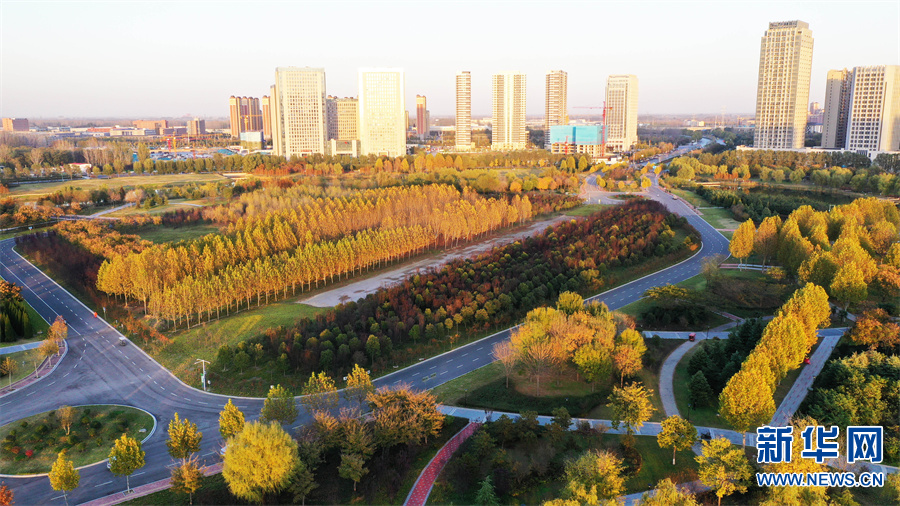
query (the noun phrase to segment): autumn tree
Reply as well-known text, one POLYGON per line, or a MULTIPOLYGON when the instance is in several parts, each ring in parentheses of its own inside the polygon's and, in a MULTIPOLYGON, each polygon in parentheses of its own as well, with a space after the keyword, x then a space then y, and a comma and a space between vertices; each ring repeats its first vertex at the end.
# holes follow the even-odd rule
POLYGON ((591 390, 593 393, 595 382, 604 378, 608 378, 612 372, 613 366, 612 358, 608 349, 602 346, 592 344, 583 346, 577 349, 573 357, 573 361, 578 368, 579 372, 591 385, 591 390))
POLYGON ((589 450, 576 459, 567 462, 565 469, 565 480, 566 484, 565 493, 569 499, 576 501, 581 504, 598 504, 602 501, 613 499, 619 496, 624 489, 624 482, 622 461, 611 452, 605 451, 589 450))
POLYGON ((370 376, 368 372, 357 364, 355 364, 353 369, 348 375, 346 381, 346 386, 344 390, 344 395, 347 400, 355 403, 361 406, 366 397, 370 393, 375 390, 370 376))
POLYGON ((891 321, 890 317, 887 312, 880 308, 865 310, 858 318, 854 324, 850 334, 850 338, 854 343, 865 346, 868 346, 870 350, 875 350, 880 347, 891 348, 897 347, 900 342, 900 327, 891 321))
POLYGON ((742 265, 744 260, 752 254, 754 246, 756 231, 755 225, 752 220, 748 219, 737 228, 733 235, 729 245, 729 250, 732 255, 740 260, 742 265))
POLYGON ((814 346, 818 339, 817 330, 825 327, 830 320, 831 311, 827 294, 823 288, 812 283, 808 283, 794 292, 790 299, 782 305, 778 312, 779 315, 791 314, 799 320, 803 327, 804 334, 806 338, 807 352, 814 346))
POLYGON ((219 430, 223 439, 228 440, 242 431, 245 424, 245 418, 243 413, 233 404, 230 398, 220 413, 219 420, 219 430))
POLYGON ((643 356, 646 351, 646 346, 640 333, 632 329, 625 329, 617 338, 614 350, 612 356, 613 363, 620 376, 620 386, 624 386, 624 377, 628 376, 632 376, 641 369, 643 356))
POLYGON ((294 398, 288 390, 279 384, 271 387, 264 402, 260 415, 260 420, 263 422, 277 421, 283 425, 293 423, 296 419, 299 413, 294 398))
POLYGON ((145 453, 142 449, 141 442, 124 434, 120 438, 115 441, 109 455, 110 470, 114 475, 126 477, 126 490, 130 490, 130 484, 129 479, 131 474, 145 465, 145 453))
POLYGON ((0 483, 0 506, 12 506, 14 503, 14 494, 12 490, 4 483, 0 483))
POLYGON ((189 494, 189 504, 192 504, 193 493, 200 489, 202 484, 203 474, 195 458, 187 458, 182 461, 182 463, 172 468, 171 473, 171 486, 173 491, 180 494, 189 494))
POLYGON ((328 411, 336 408, 339 401, 339 394, 333 379, 324 372, 318 374, 312 373, 309 379, 302 389, 300 401, 304 406, 308 412, 313 413, 319 411, 328 411))
POLYGON ((68 504, 67 497, 68 492, 78 487, 80 480, 80 473, 75 469, 72 460, 66 459, 66 451, 64 450, 58 453, 58 457, 56 461, 52 466, 50 473, 48 475, 52 489, 58 491, 62 490, 64 494, 65 503, 68 504))
POLYGON ((672 464, 675 465, 676 452, 690 449, 697 440, 697 430, 691 423, 677 415, 673 415, 665 419, 661 425, 661 431, 657 436, 657 440, 660 448, 665 448, 672 447, 673 451, 673 455, 672 464))
POLYGON ((633 383, 623 388, 614 387, 608 405, 613 409, 612 426, 616 430, 623 424, 629 437, 633 436, 635 429, 639 430, 651 417, 654 409, 650 400, 651 392, 638 383, 633 383))
POLYGON ((259 503, 263 502, 267 494, 275 493, 287 486, 297 464, 298 458, 297 443, 276 423, 251 422, 246 424, 245 429, 231 439, 224 457, 222 474, 231 493, 244 500, 259 503))
POLYGON ((66 435, 70 434, 71 425, 73 424, 75 417, 76 410, 73 407, 64 405, 57 409, 56 415, 61 427, 66 431, 66 435))
POLYGON ((647 492, 643 493, 639 501, 635 506, 698 506, 698 502, 690 492, 679 490, 675 483, 670 478, 665 478, 657 483, 655 487, 655 493, 647 492))
POLYGON ((443 426, 444 415, 438 411, 435 398, 431 393, 412 390, 404 385, 393 389, 383 388, 369 395, 367 401, 371 407, 374 420, 374 436, 380 447, 385 448, 400 444, 420 444, 428 441, 428 437, 436 437, 443 426))
POLYGON ((737 492, 746 492, 746 486, 753 472, 742 450, 732 447, 731 442, 724 438, 717 438, 702 442, 702 454, 694 458, 699 465, 698 473, 701 482, 715 491, 718 498, 718 504, 721 505, 721 498, 737 492))
POLYGON ((837 271, 830 287, 830 292, 837 300, 843 304, 845 311, 851 305, 865 300, 868 295, 867 285, 862 271, 853 263, 842 265, 837 271))
POLYGON ((776 216, 764 218, 755 234, 754 250, 758 255, 762 257, 763 265, 768 265, 768 260, 772 258, 777 254, 778 248, 778 239, 779 229, 781 225, 781 218, 776 216))
POLYGON ((743 444, 746 444, 746 432, 752 428, 763 425, 771 419, 775 411, 773 393, 768 381, 761 371, 756 368, 742 367, 743 368, 729 380, 719 397, 720 414, 732 427, 743 435, 743 444))
POLYGON ((38 349, 38 353, 42 361, 54 355, 59 355, 60 351, 60 341, 53 339, 48 337, 48 338, 42 341, 38 349))
POLYGON ((180 419, 178 413, 175 411, 173 420, 170 421, 168 427, 168 439, 166 442, 168 452, 173 458, 182 460, 182 465, 186 464, 189 457, 200 450, 200 445, 203 435, 198 429, 196 424, 186 419, 180 419))
POLYGON ((19 365, 17 361, 8 356, 1 361, 0 362, 0 371, 1 373, 9 376, 9 386, 11 387, 13 377, 16 373, 18 371, 19 365))
POLYGON ((494 359, 500 362, 503 367, 506 380, 506 388, 509 389, 509 378, 519 362, 519 355, 516 348, 512 344, 510 341, 502 341, 494 345, 492 354, 494 359))
POLYGON ((67 339, 68 335, 68 326, 62 316, 57 316, 53 323, 48 330, 48 339, 56 340, 61 343, 67 339))

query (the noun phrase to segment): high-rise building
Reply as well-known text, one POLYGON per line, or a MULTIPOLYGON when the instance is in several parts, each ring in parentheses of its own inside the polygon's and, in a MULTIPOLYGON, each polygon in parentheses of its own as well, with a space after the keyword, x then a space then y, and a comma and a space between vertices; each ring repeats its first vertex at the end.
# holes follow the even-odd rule
POLYGON ((233 96, 229 97, 231 137, 239 137, 240 133, 251 131, 263 131, 262 116, 259 99, 252 97, 238 97, 233 96))
POLYGON ((408 124, 405 103, 405 75, 402 69, 384 68, 365 68, 359 70, 359 120, 358 124, 361 150, 363 155, 372 154, 394 157, 406 154, 406 135, 408 124))
POLYGON ((550 130, 552 126, 568 124, 567 96, 567 72, 560 70, 552 70, 546 76, 545 113, 544 123, 545 137, 547 146, 551 146, 550 137, 550 130))
POLYGON ((801 21, 771 22, 761 42, 754 140, 754 147, 765 149, 794 149, 804 147, 813 49, 813 38, 808 23, 801 21))
POLYGON ((822 148, 843 149, 846 143, 846 128, 850 105, 850 98, 852 74, 846 69, 841 70, 829 70, 827 74, 826 93, 823 124, 822 148))
POLYGON ((260 99, 262 114, 262 122, 264 137, 266 139, 272 139, 272 111, 274 104, 274 85, 270 89, 271 95, 265 95, 260 99))
POLYGON ((900 151, 900 66, 892 65, 854 67, 853 71, 850 106, 847 128, 846 149, 854 151, 900 151))
POLYGON ((430 126, 430 114, 427 108, 427 103, 425 95, 416 95, 416 132, 420 139, 424 139, 428 135, 430 126))
POLYGON ((356 98, 341 98, 328 96, 326 102, 326 108, 327 138, 345 141, 355 140, 359 140, 358 125, 358 116, 359 112, 358 101, 356 98))
POLYGON ((638 78, 634 75, 610 75, 607 80, 606 95, 606 105, 608 109, 606 117, 607 150, 621 152, 629 150, 637 143, 638 109, 638 78))
POLYGON ((195 118, 192 120, 188 121, 187 128, 189 135, 202 135, 206 134, 206 129, 205 120, 195 118))
POLYGON ((527 148, 528 138, 526 128, 526 74, 519 72, 505 72, 492 75, 492 107, 493 111, 492 126, 492 149, 499 150, 518 150, 527 148))
POLYGON ((325 72, 323 68, 297 67, 277 67, 275 74, 274 109, 272 118, 273 130, 273 150, 274 154, 286 157, 326 153, 326 115, 325 72))
POLYGON ((27 132, 29 129, 29 124, 28 119, 24 118, 2 118, 2 127, 4 131, 23 131, 27 132))
POLYGON ((456 91, 455 139, 456 150, 469 150, 471 146, 471 73, 468 71, 462 71, 456 74, 456 91))

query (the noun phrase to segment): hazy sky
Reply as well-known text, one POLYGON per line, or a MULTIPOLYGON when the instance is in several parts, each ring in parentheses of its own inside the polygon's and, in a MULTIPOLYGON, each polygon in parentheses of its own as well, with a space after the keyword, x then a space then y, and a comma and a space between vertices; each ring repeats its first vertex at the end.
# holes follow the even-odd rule
POLYGON ((24 117, 194 116, 225 117, 229 95, 263 96, 274 81, 275 66, 324 66, 328 94, 357 97, 357 69, 369 66, 403 67, 406 71, 407 109, 415 111, 415 94, 426 94, 432 115, 454 114, 454 74, 461 69, 472 71, 473 116, 490 115, 490 74, 508 69, 527 72, 528 115, 543 114, 546 71, 559 68, 568 72, 570 115, 592 111, 575 107, 602 105, 607 75, 631 73, 639 77, 639 112, 645 113, 754 113, 760 40, 769 22, 798 19, 808 22, 815 38, 810 100, 823 102, 826 73, 831 68, 900 63, 900 1, 743 2, 722 0, 707 2, 490 1, 300 2, 202 1, 142 2, 23 1, 1 0, 0 5, 0 115, 24 117))

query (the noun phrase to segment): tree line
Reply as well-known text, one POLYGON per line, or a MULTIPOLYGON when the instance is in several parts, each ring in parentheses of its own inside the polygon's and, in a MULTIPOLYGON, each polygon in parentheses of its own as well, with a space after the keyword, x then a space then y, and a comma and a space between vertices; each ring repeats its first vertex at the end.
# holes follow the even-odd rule
POLYGON ((21 294, 21 287, 7 281, 0 279, 0 342, 10 342, 22 338, 32 338, 33 330, 27 310, 27 304, 21 294))
MULTIPOLYGON (((313 371, 346 371, 354 364, 373 364, 377 367, 414 357, 422 346, 438 350, 442 344, 458 338, 460 331, 476 333, 495 326, 506 325, 543 302, 553 302, 562 291, 593 292, 614 281, 614 270, 620 267, 633 267, 630 271, 646 269, 651 258, 677 254, 695 243, 690 240, 676 241, 674 228, 686 230, 688 226, 679 218, 664 211, 659 203, 646 201, 629 203, 595 214, 587 219, 562 223, 539 235, 501 247, 472 259, 454 261, 438 270, 414 276, 391 288, 383 289, 360 300, 338 306, 335 311, 312 320, 306 319, 291 327, 267 330, 265 335, 251 340, 250 344, 260 344, 269 360, 284 362, 288 368, 306 373, 313 371)), ((230 366, 233 355, 228 349, 216 361, 217 371, 230 366)))

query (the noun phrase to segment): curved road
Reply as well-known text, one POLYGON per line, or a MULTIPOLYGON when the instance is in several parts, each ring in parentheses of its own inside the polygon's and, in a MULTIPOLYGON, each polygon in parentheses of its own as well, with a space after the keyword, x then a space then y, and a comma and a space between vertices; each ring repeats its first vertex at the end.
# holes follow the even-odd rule
MULTIPOLYGON (((169 477, 172 460, 165 449, 166 427, 175 412, 196 423, 204 435, 200 453, 201 463, 210 464, 218 461, 217 452, 222 443, 218 430, 218 414, 229 397, 204 392, 185 385, 133 344, 117 346, 121 334, 101 319, 94 318, 92 311, 13 250, 14 243, 12 239, 0 241, 0 276, 23 287, 23 297, 49 322, 61 314, 70 326, 69 353, 55 371, 34 384, 0 397, 0 425, 65 405, 118 404, 140 407, 154 414, 158 424, 156 431, 144 445, 147 464, 132 476, 131 481, 137 486, 169 477)), ((613 310, 641 298, 644 291, 653 286, 679 282, 699 273, 702 259, 715 254, 728 254, 728 241, 693 212, 689 206, 654 185, 647 192, 648 196, 663 203, 669 210, 686 217, 702 236, 703 243, 699 253, 680 263, 603 293, 589 299, 603 301, 613 310)), ((493 344, 508 338, 512 328, 380 378, 375 383, 379 386, 406 383, 415 387, 430 388, 470 372, 491 362, 491 348, 493 344)), ((112 475, 102 462, 82 469, 80 486, 70 494, 75 504, 124 491, 125 480, 112 475)), ((55 504, 63 495, 53 491, 46 476, 25 478, 3 477, 4 481, 12 487, 20 504, 55 504)), ((262 399, 230 397, 249 419, 256 418, 262 406, 262 399)), ((295 426, 308 422, 309 416, 302 412, 295 426)))

